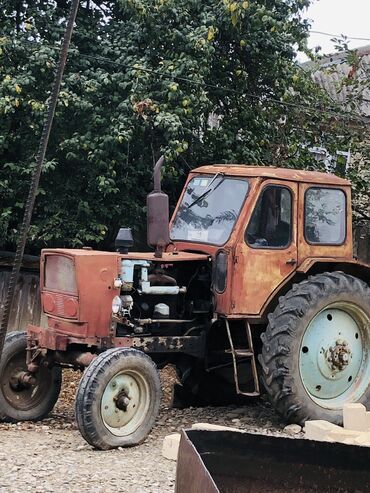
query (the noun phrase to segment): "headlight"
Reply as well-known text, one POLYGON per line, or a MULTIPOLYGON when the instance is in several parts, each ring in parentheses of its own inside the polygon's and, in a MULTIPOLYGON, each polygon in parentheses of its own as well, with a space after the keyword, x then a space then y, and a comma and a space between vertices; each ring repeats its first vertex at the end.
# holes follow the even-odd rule
POLYGON ((115 296, 112 301, 112 312, 113 314, 117 314, 121 311, 122 307, 122 301, 120 297, 119 296, 115 296))

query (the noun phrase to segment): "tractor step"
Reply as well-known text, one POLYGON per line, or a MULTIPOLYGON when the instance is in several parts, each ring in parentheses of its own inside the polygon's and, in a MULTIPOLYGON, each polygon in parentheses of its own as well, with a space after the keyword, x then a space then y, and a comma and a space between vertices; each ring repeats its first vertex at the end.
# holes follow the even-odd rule
MULTIPOLYGON (((249 350, 250 349, 234 349, 234 352, 236 356, 241 358, 246 357, 250 357, 254 356, 254 352, 249 350)), ((231 348, 230 350, 225 350, 226 353, 231 354, 232 352, 231 348)))
POLYGON ((225 353, 232 354, 232 359, 234 371, 234 381, 237 394, 253 397, 260 395, 259 383, 258 378, 255 355, 253 347, 253 342, 249 323, 245 320, 245 325, 248 347, 244 348, 235 348, 230 327, 229 320, 225 319, 226 329, 230 346, 230 349, 225 350, 225 353), (252 391, 248 391, 241 390, 240 386, 238 369, 238 365, 241 359, 246 359, 250 359, 253 377, 254 387, 252 391))

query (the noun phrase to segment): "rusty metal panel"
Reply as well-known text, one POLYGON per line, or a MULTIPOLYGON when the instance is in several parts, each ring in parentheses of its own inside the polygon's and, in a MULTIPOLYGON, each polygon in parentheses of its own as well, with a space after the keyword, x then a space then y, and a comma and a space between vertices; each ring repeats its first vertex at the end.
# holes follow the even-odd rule
MULTIPOLYGON (((39 282, 39 271, 26 271, 22 270, 20 274, 16 289, 14 302, 11 311, 9 323, 9 330, 26 330, 28 323, 43 325, 41 322, 41 308, 39 282)), ((10 274, 10 268, 0 267, 0 310, 1 312, 5 301, 10 274)))
MULTIPOLYGON (((293 182, 288 184, 277 180, 266 180, 263 184, 262 191, 268 186, 281 186, 290 190, 292 201, 292 213, 291 222, 292 228, 291 241, 286 247, 278 248, 270 247, 254 248, 245 242, 245 231, 248 221, 245 222, 241 229, 239 239, 234 251, 234 258, 233 269, 231 273, 231 288, 232 294, 230 314, 234 315, 238 314, 259 315, 266 301, 274 290, 295 271, 297 260, 298 229, 297 224, 298 185, 293 182)), ((250 204, 250 209, 254 211, 261 191, 257 189, 254 194, 254 203, 250 204)))
POLYGON ((354 227, 354 245, 355 255, 362 261, 366 263, 370 264, 370 224, 366 225, 367 224, 359 224, 354 227))
POLYGON ((370 491, 370 472, 368 466, 370 458, 370 448, 358 446, 299 439, 260 435, 235 431, 183 430, 181 439, 177 464, 176 493, 319 493, 364 493, 370 491))
POLYGON ((254 177, 266 179, 268 178, 289 181, 313 183, 324 185, 350 186, 350 182, 333 174, 313 171, 309 171, 294 169, 271 167, 273 166, 256 166, 236 164, 215 164, 200 167, 193 170, 189 175, 189 181, 196 173, 213 174, 220 172, 226 173, 228 175, 235 176, 254 177))
POLYGON ((217 487, 209 471, 205 465, 200 454, 188 434, 188 431, 183 430, 181 434, 181 439, 178 456, 176 476, 175 493, 196 493, 200 492, 205 493, 217 493, 220 491, 217 487))

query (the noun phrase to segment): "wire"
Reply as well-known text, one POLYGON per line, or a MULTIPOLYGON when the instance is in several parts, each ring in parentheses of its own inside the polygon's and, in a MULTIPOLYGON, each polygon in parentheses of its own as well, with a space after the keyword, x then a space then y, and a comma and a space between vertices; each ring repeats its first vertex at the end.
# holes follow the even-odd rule
POLYGON ((88 55, 80 55, 80 56, 92 59, 105 61, 114 65, 117 66, 136 69, 137 70, 180 81, 195 85, 231 93, 234 94, 263 102, 267 101, 277 105, 283 106, 289 108, 294 108, 303 109, 311 113, 317 113, 339 117, 363 123, 367 123, 363 116, 357 113, 353 114, 346 112, 338 112, 337 110, 331 109, 322 110, 316 107, 312 108, 308 106, 289 102, 284 102, 271 96, 265 95, 262 96, 246 92, 238 91, 234 89, 207 83, 202 81, 198 81, 181 76, 176 76, 170 73, 163 72, 159 70, 151 69, 143 67, 138 64, 132 65, 117 62, 104 57, 88 55))
POLYGON ((318 34, 332 37, 333 38, 338 38, 338 39, 343 37, 343 38, 351 40, 368 41, 370 41, 370 38, 358 37, 354 37, 341 34, 340 35, 327 33, 327 32, 312 30, 308 31, 313 34, 318 34))
MULTIPOLYGON (((284 102, 271 96, 265 95, 262 96, 246 92, 239 91, 231 88, 215 85, 181 76, 177 76, 171 73, 161 71, 140 66, 137 62, 136 64, 121 63, 99 55, 95 56, 86 54, 81 54, 79 51, 78 55, 83 58, 92 60, 103 61, 112 65, 122 68, 122 67, 129 68, 149 73, 198 86, 226 92, 262 102, 268 102, 288 108, 295 108, 300 109, 312 114, 330 115, 344 120, 355 121, 364 124, 369 124, 369 119, 357 113, 350 113, 345 111, 341 112, 330 108, 324 110, 320 108, 289 102, 284 102)), ((42 45, 55 49, 59 49, 59 46, 45 43, 42 45)), ((23 40, 26 44, 38 45, 37 41, 23 40)))

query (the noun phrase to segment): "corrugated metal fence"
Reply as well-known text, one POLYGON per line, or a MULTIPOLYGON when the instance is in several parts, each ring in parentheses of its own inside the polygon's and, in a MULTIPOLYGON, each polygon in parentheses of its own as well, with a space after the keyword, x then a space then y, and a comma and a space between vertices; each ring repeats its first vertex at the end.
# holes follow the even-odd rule
MULTIPOLYGON (((39 284, 39 257, 25 255, 21 271, 16 290, 14 303, 11 311, 9 325, 9 330, 25 330, 28 323, 40 324, 41 306, 39 284)), ((4 304, 7 291, 7 286, 9 281, 14 254, 10 252, 0 252, 0 314, 4 304)))
POLYGON ((356 226, 354 230, 354 241, 355 251, 358 258, 365 262, 370 263, 370 224, 362 224, 356 226))
MULTIPOLYGON (((24 330, 28 323, 39 324, 41 312, 39 286, 39 275, 38 258, 26 256, 17 287, 15 302, 12 309, 10 320, 10 330, 24 330)), ((370 225, 360 225, 355 228, 354 235, 355 253, 360 259, 370 264, 370 225)), ((7 252, 0 252, 0 313, 2 308, 6 294, 6 289, 10 274, 10 266, 12 259, 12 255, 7 252)))

